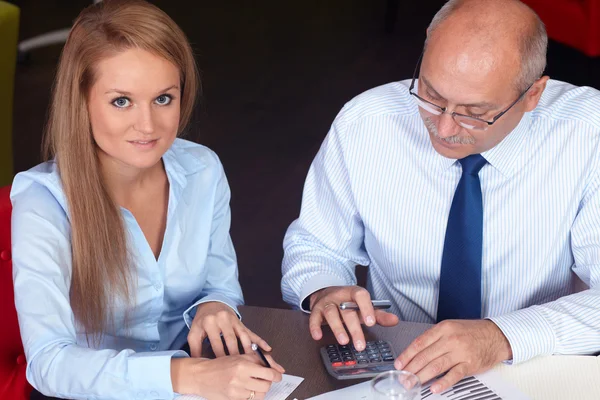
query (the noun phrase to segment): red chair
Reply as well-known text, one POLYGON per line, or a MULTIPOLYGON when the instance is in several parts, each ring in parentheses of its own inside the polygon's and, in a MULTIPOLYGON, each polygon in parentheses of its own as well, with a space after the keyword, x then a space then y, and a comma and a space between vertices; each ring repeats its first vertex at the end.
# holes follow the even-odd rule
POLYGON ((29 399, 32 388, 26 380, 26 361, 23 349, 14 302, 14 295, 12 279, 11 244, 11 212, 12 208, 9 196, 10 186, 0 188, 0 317, 2 324, 0 331, 0 400, 24 400, 29 399))
POLYGON ((535 10, 545 24, 549 37, 557 41, 577 49, 592 57, 600 56, 600 0, 521 0, 535 10))

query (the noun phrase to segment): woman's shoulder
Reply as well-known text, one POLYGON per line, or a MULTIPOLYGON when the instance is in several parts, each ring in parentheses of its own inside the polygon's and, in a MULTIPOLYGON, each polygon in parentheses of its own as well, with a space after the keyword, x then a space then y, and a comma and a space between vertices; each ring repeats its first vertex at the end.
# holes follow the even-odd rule
POLYGON ((23 211, 29 211, 33 210, 36 214, 43 215, 46 211, 54 213, 58 212, 60 215, 64 216, 66 212, 66 201, 58 172, 56 163, 53 161, 48 161, 40 164, 26 171, 21 172, 16 175, 12 184, 10 196, 13 207, 13 213, 23 211))

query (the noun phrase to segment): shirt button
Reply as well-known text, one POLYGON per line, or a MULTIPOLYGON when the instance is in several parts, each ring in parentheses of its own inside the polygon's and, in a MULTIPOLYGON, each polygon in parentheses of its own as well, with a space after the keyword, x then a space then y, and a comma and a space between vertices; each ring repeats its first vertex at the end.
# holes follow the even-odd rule
POLYGON ((157 350, 158 346, 156 344, 152 343, 149 347, 151 348, 149 349, 153 351, 157 350))
POLYGON ((162 283, 160 282, 156 282, 154 285, 154 286, 157 291, 161 289, 162 285, 162 283))

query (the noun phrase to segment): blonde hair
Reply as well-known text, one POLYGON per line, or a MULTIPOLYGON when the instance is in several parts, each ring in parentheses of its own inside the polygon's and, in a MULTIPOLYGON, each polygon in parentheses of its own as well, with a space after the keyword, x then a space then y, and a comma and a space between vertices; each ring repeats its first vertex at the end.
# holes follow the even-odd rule
POLYGON ((94 66, 102 59, 131 48, 143 49, 171 62, 179 68, 181 84, 181 114, 178 134, 182 131, 190 119, 199 87, 199 78, 192 50, 184 33, 169 16, 156 7, 142 0, 107 0, 84 9, 75 21, 61 55, 56 76, 44 141, 44 153, 47 160, 55 157, 67 202, 71 229, 72 273, 70 291, 70 302, 76 319, 85 330, 89 342, 90 336, 96 344, 114 322, 111 306, 118 297, 131 304, 134 291, 135 270, 128 253, 127 236, 119 207, 110 196, 103 181, 97 156, 97 147, 93 139, 86 99, 95 80, 94 66))

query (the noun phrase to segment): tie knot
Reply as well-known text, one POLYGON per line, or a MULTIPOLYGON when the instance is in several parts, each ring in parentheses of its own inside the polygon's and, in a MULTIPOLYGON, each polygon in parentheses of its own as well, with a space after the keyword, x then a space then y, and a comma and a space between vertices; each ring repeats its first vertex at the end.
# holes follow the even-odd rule
POLYGON ((487 162, 485 158, 479 154, 474 154, 458 160, 461 164, 463 169, 463 174, 477 175, 481 169, 487 162))

